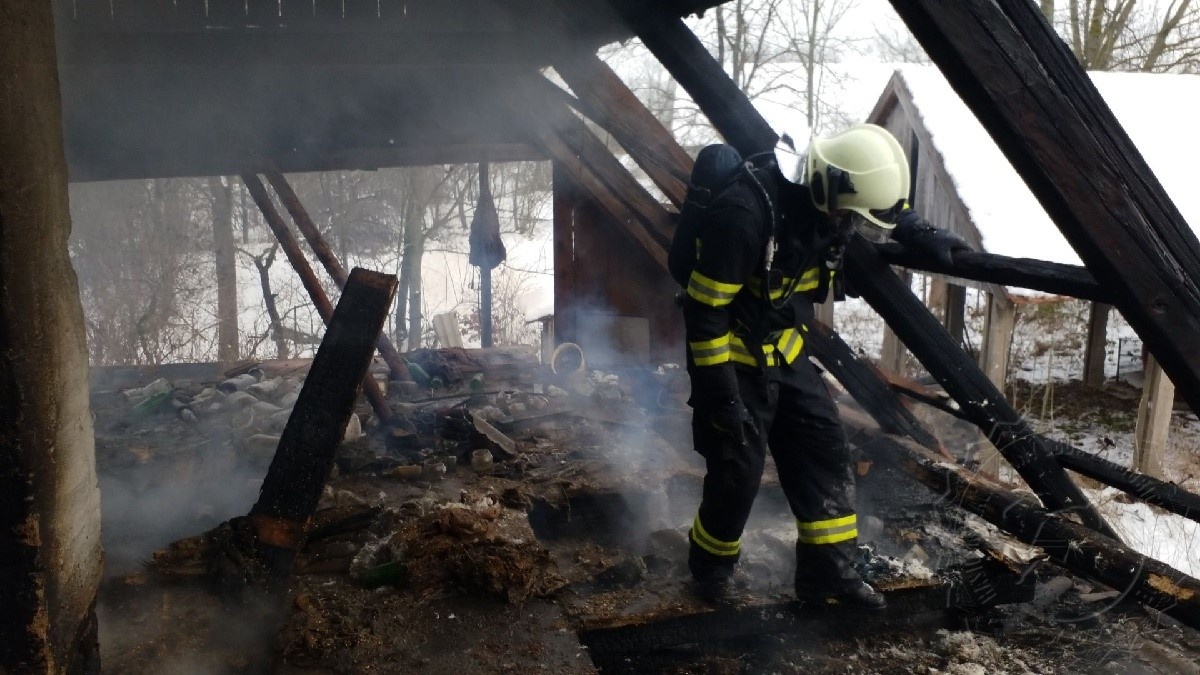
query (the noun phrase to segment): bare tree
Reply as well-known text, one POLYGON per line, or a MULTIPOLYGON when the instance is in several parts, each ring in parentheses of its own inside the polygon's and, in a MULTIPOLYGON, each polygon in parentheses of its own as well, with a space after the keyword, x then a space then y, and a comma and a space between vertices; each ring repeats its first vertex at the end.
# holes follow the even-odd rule
POLYGON ((840 117, 840 106, 825 96, 827 79, 836 76, 831 70, 830 64, 836 61, 842 51, 852 45, 852 40, 839 34, 838 27, 855 4, 852 0, 811 0, 790 4, 781 25, 787 40, 788 52, 798 59, 805 76, 805 86, 802 93, 806 118, 810 130, 815 131, 842 124, 846 121, 840 117), (826 120, 831 117, 836 118, 831 126, 826 120))
POLYGON ((1200 13, 1194 0, 1169 0, 1165 5, 1160 2, 1140 3, 1136 0, 1068 0, 1065 9, 1050 0, 1043 0, 1041 6, 1043 13, 1054 18, 1058 28, 1083 66, 1090 70, 1103 70, 1157 72, 1195 72, 1200 64, 1200 13))
POLYGON ((217 338, 217 360, 228 363, 238 360, 238 301, 234 235, 233 230, 233 193, 230 185, 222 179, 213 177, 208 179, 209 194, 211 201, 212 240, 216 274, 218 331, 217 338))

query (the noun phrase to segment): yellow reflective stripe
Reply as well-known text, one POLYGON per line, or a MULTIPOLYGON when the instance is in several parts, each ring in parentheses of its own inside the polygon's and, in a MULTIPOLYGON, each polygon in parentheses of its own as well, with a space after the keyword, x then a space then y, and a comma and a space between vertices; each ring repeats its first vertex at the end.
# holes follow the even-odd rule
POLYGON ((810 535, 800 534, 798 539, 800 543, 811 544, 833 544, 857 538, 858 532, 856 526, 845 531, 831 534, 814 536, 810 535))
POLYGON ((688 342, 694 364, 700 366, 715 365, 728 362, 730 358, 730 333, 708 340, 688 342))
POLYGON ((798 533, 798 542, 808 544, 832 544, 853 539, 858 537, 856 514, 820 521, 805 522, 797 521, 798 533))
POLYGON ((856 524, 857 519, 856 514, 849 514, 849 515, 827 520, 806 522, 797 521, 798 530, 813 530, 826 529, 851 524, 856 524))
POLYGON ((724 542, 707 533, 700 520, 699 513, 694 520, 691 530, 691 539, 704 550, 714 555, 721 556, 733 556, 738 554, 740 550, 740 539, 732 542, 724 542))
POLYGON ((690 276, 687 291, 688 295, 699 302, 715 307, 721 307, 730 303, 741 289, 741 284, 735 284, 716 281, 702 274, 694 269, 690 276))
POLYGON ((741 363, 746 365, 755 366, 758 364, 755 358, 748 350, 741 339, 735 335, 731 335, 730 340, 730 359, 736 363, 741 363))
POLYGON ((790 364, 799 356, 802 350, 804 342, 803 338, 798 331, 793 328, 788 328, 783 331, 777 343, 779 352, 784 361, 790 364))
POLYGON ((820 269, 816 267, 807 269, 802 276, 800 281, 795 290, 801 292, 816 289, 819 285, 820 269))

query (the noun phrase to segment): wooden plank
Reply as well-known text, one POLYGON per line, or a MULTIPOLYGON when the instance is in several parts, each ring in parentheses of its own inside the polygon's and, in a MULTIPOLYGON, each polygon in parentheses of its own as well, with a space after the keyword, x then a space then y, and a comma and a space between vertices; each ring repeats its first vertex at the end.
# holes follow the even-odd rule
MULTIPOLYGON (((846 269, 859 293, 886 321, 971 418, 1001 450, 1032 489, 1050 508, 1076 511, 1086 525, 1107 535, 1117 536, 1064 471, 1048 455, 1045 446, 1027 438, 1033 433, 967 355, 960 350, 937 320, 880 258, 873 245, 857 237, 848 249, 846 269)), ((689 29, 680 21, 664 16, 647 25, 633 24, 643 41, 688 92, 723 135, 745 155, 773 146, 774 133, 689 29), (723 100, 732 97, 739 102, 723 100)))
POLYGON ((692 160, 664 126, 610 68, 593 53, 572 53, 554 64, 554 68, 563 78, 578 98, 576 104, 582 113, 610 133, 676 207, 680 207, 685 199, 692 160))
POLYGON ((908 439, 872 431, 873 424, 864 416, 854 411, 842 409, 843 424, 857 436, 868 440, 860 447, 881 461, 897 460, 900 468, 943 497, 943 501, 973 512, 1025 542, 1042 548, 1051 559, 1071 571, 1127 593, 1129 598, 1167 614, 1194 628, 1200 628, 1200 581, 1154 559, 1143 556, 1122 543, 1058 515, 1025 496, 1005 489, 960 467, 952 465, 908 439))
POLYGON ((948 265, 915 251, 906 250, 904 246, 894 241, 878 245, 881 256, 891 264, 926 272, 931 272, 961 279, 978 281, 997 285, 1031 289, 1048 293, 1092 300, 1104 301, 1110 296, 1086 268, 1026 258, 1016 258, 981 252, 964 252, 953 255, 953 264, 948 265))
MULTIPOLYGON (((553 235, 554 305, 554 347, 561 341, 574 341, 575 337, 577 303, 581 299, 576 278, 578 268, 575 263, 574 231, 585 208, 575 182, 565 164, 555 160, 552 164, 553 235)), ((548 366, 550 361, 546 359, 542 362, 548 366)))
POLYGON ((1021 0, 1002 0, 947 3, 936 0, 892 0, 897 11, 960 96, 975 113, 1097 279, 1112 294, 1110 300, 1137 331, 1194 410, 1200 411, 1200 310, 1200 243, 1080 65, 1034 4, 1021 0))
POLYGON ((290 569, 291 556, 298 548, 333 467, 335 455, 353 411, 361 382, 371 379, 368 373, 378 335, 390 310, 399 281, 393 276, 356 268, 350 274, 345 288, 333 313, 263 482, 259 497, 249 513, 260 545, 265 548, 274 576, 285 576, 290 569))
MULTIPOLYGON (((282 173, 270 167, 265 171, 265 175, 311 248, 339 289, 344 288, 348 278, 347 272, 333 251, 282 173)), ((401 381, 411 381, 407 368, 386 334, 380 333, 377 340, 377 348, 381 356, 389 368, 391 379, 401 381)))
POLYGON ((1140 401, 1135 431, 1134 467, 1136 471, 1160 479, 1164 477, 1164 461, 1174 399, 1175 387, 1152 355, 1147 355, 1142 396, 1140 401))
POLYGON ((1083 383, 1087 386, 1096 387, 1102 386, 1105 381, 1105 369, 1107 342, 1107 326, 1111 305, 1093 302, 1090 306, 1084 361, 1083 383))
MULTIPOLYGON (((320 282, 308 262, 294 236, 287 227, 271 200, 265 187, 256 175, 244 173, 241 177, 251 196, 262 213, 266 222, 280 244, 293 268, 297 273, 323 321, 328 327, 332 318, 334 308, 320 282)), ((391 414, 384 395, 374 377, 368 375, 362 379, 363 391, 377 417, 381 422, 386 423, 390 420, 391 414)))

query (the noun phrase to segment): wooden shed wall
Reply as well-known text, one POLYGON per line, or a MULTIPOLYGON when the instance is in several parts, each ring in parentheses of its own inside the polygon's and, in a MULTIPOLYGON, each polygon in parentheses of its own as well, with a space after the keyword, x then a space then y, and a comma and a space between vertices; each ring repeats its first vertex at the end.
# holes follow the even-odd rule
POLYGON ((557 342, 585 342, 596 337, 583 334, 587 314, 607 313, 617 316, 645 318, 649 323, 649 357, 651 363, 673 362, 682 363, 684 358, 682 313, 673 301, 678 288, 674 281, 578 185, 567 168, 555 161, 553 179, 554 208, 555 334, 557 342))

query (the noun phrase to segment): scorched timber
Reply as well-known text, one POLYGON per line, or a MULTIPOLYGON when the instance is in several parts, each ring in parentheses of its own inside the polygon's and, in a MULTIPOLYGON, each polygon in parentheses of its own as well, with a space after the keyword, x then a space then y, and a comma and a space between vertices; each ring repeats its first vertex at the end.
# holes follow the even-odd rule
MULTIPOLYGON (((974 423, 984 430, 1039 497, 1053 508, 1075 511, 1089 527, 1114 538, 1118 537, 1043 446, 1034 439, 1025 424, 970 357, 966 355, 919 299, 880 259, 873 245, 857 237, 848 248, 846 268, 855 288, 964 409, 974 423)), ((726 139, 745 156, 773 148, 778 137, 683 21, 662 14, 653 21, 640 22, 631 11, 627 16, 645 44, 692 97, 726 139)))
POLYGON ((262 485, 259 498, 250 513, 260 545, 291 553, 297 549, 333 467, 335 455, 353 410, 359 387, 366 375, 374 353, 377 337, 388 314, 398 284, 396 277, 356 268, 351 273, 319 347, 262 485))
POLYGON ((1154 559, 1141 555, 1119 542, 1051 513, 1030 499, 1000 487, 957 466, 951 465, 908 439, 884 434, 861 414, 842 408, 843 422, 860 442, 859 446, 881 461, 895 460, 904 471, 943 496, 945 504, 960 507, 978 515, 1027 543, 1042 548, 1053 560, 1072 571, 1126 593, 1126 597, 1167 614, 1194 628, 1200 628, 1200 582, 1154 559))

